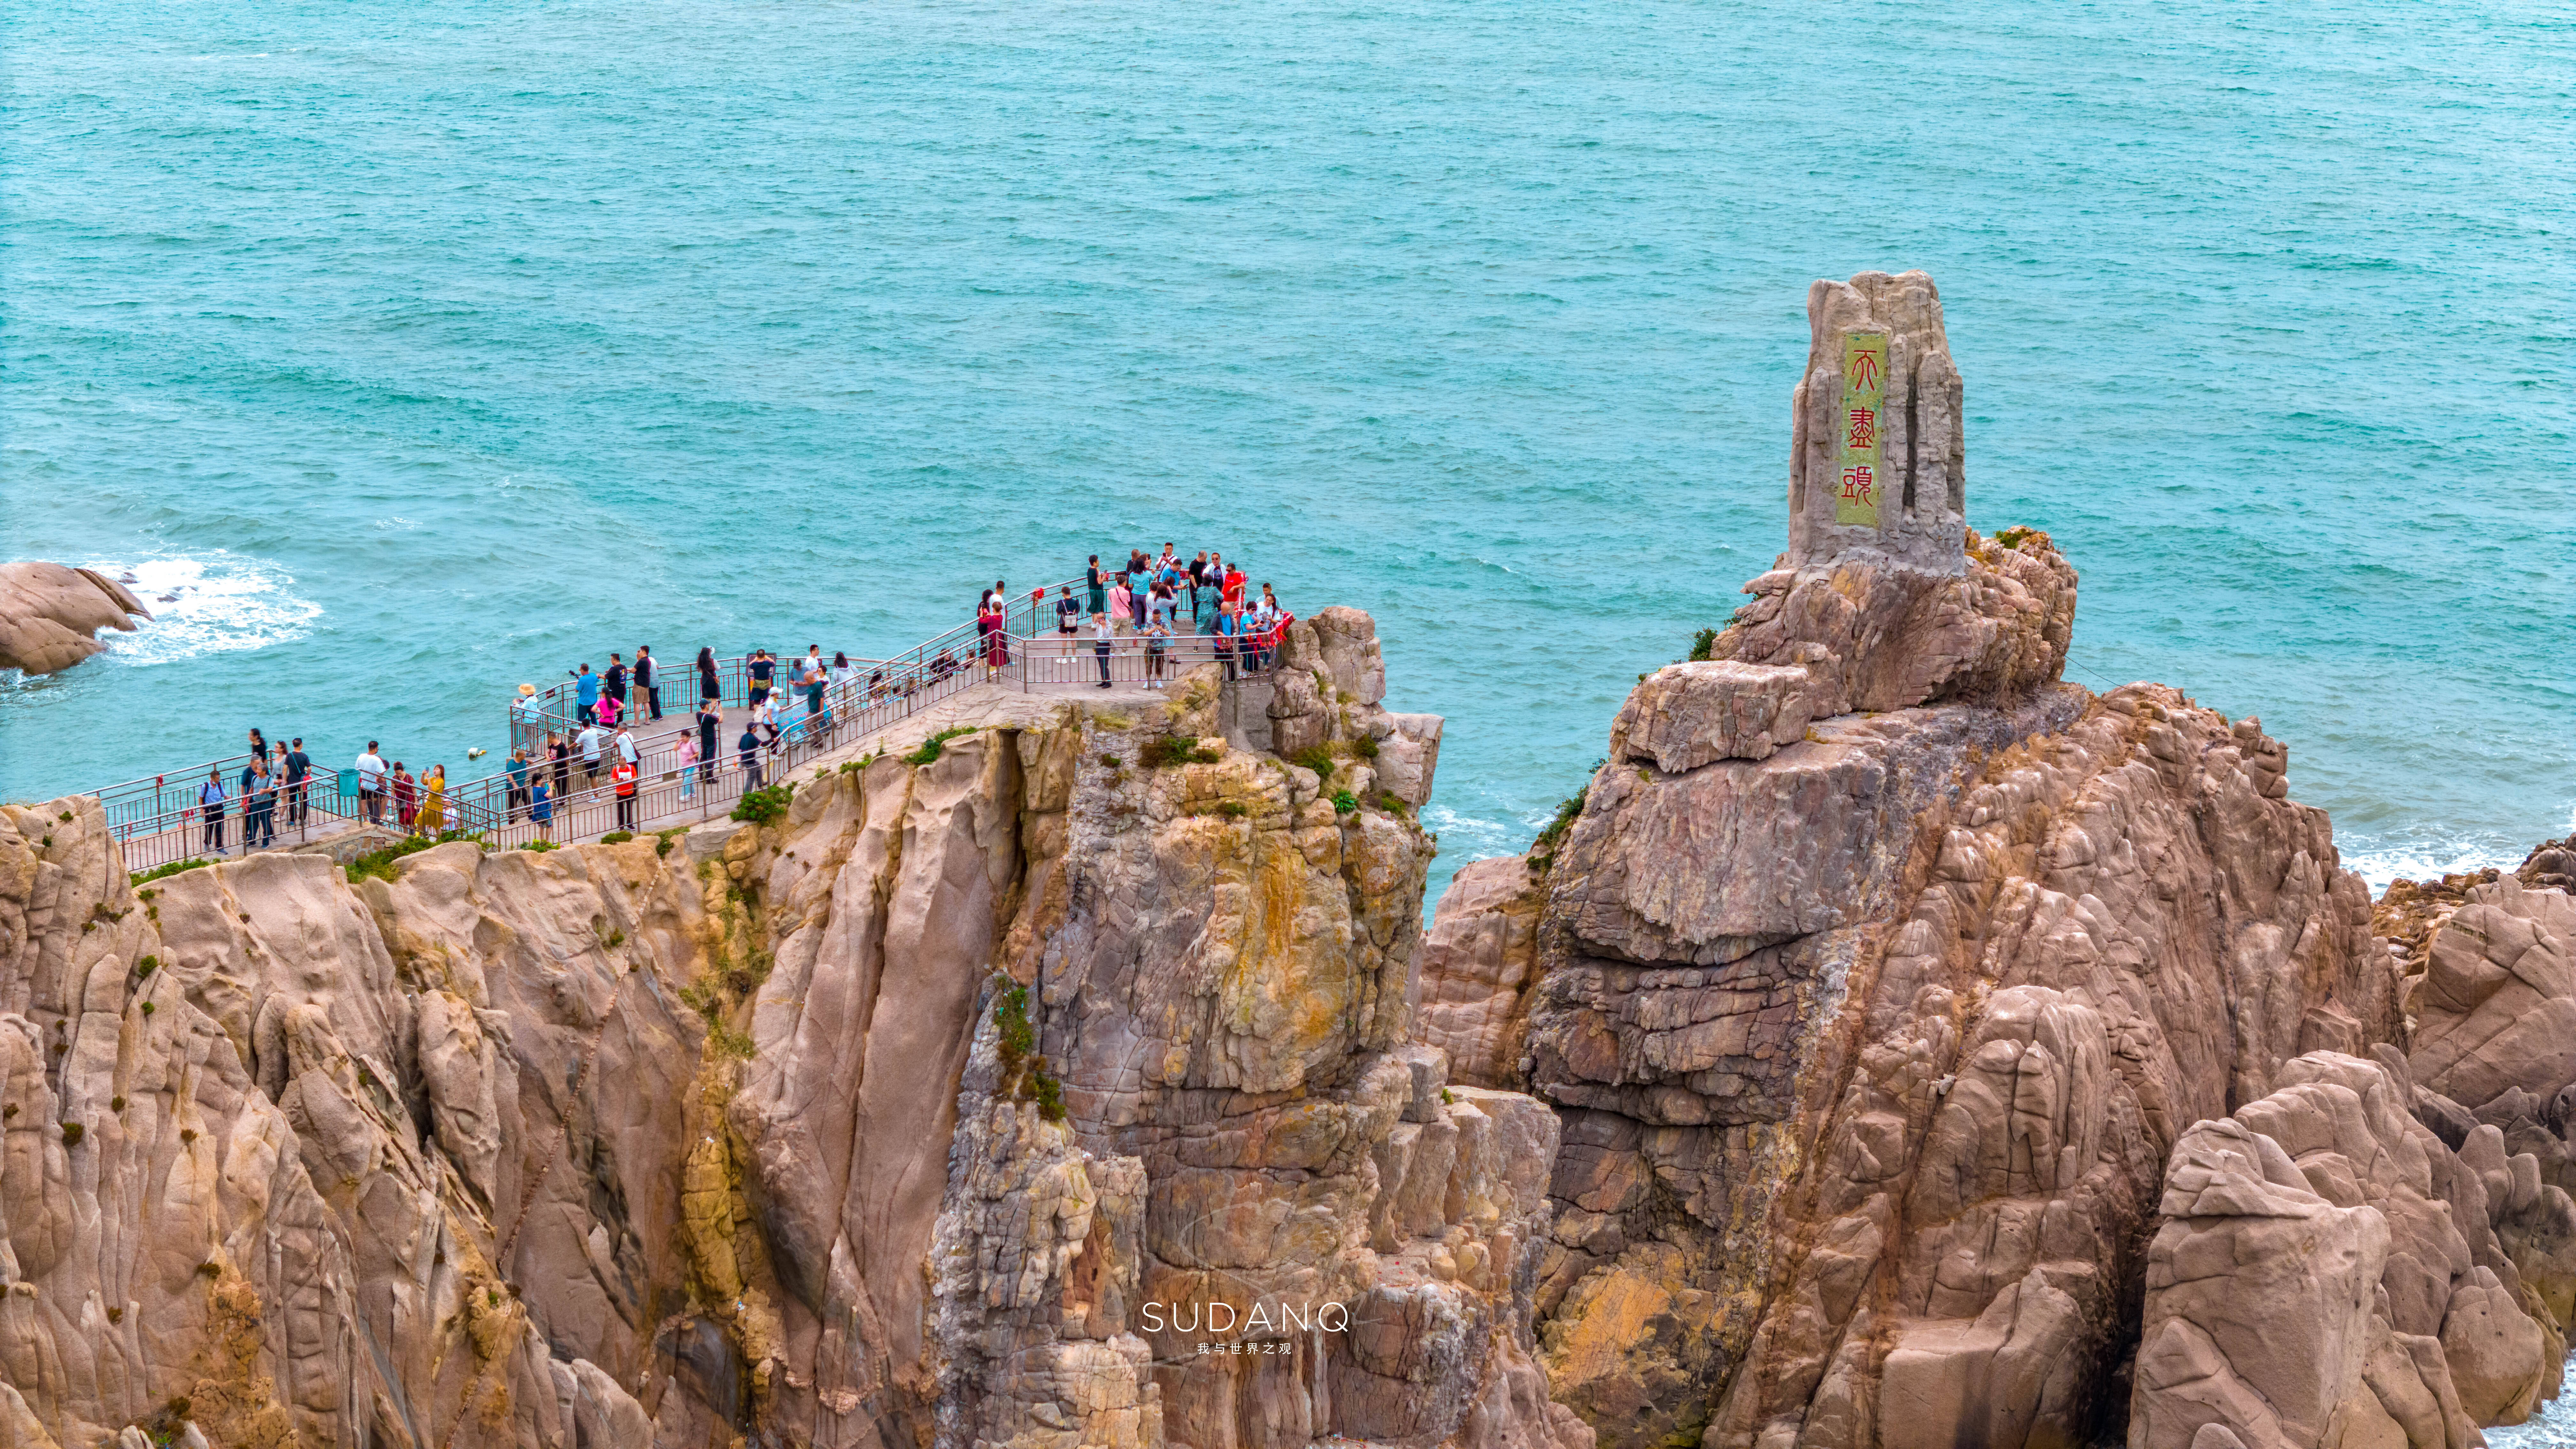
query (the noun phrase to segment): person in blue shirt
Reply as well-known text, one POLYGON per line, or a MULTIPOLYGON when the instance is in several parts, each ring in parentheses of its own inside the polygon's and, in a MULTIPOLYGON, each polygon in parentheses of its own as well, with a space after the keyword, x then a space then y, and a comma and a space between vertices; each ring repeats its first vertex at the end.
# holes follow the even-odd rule
POLYGON ((220 854, 225 848, 225 822, 228 798, 218 767, 212 769, 200 791, 200 808, 203 816, 205 848, 220 854))
POLYGON ((577 711, 580 721, 586 725, 594 722, 596 706, 600 690, 600 680, 592 673, 591 666, 585 662, 575 674, 577 693, 577 711))
POLYGON ((1224 668, 1228 681, 1237 679, 1237 640, 1243 631, 1237 608, 1227 607, 1219 610, 1212 621, 1209 633, 1215 636, 1215 655, 1224 668))

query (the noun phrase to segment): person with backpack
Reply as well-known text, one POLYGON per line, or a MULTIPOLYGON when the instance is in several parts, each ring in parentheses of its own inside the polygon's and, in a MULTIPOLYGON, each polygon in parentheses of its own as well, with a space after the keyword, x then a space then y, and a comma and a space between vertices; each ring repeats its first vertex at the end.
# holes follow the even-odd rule
POLYGON ((767 649, 754 649, 746 666, 747 682, 747 705, 755 711, 764 703, 770 694, 775 668, 774 660, 767 649))
POLYGON ((222 783, 220 767, 210 768, 209 774, 199 793, 199 808, 203 821, 203 848, 220 855, 225 849, 225 821, 228 796, 222 783))
POLYGON ((1081 606, 1073 596, 1072 586, 1068 583, 1061 586, 1059 597, 1054 606, 1057 623, 1057 634, 1061 650, 1069 657, 1076 652, 1076 643, 1082 611, 1081 606))

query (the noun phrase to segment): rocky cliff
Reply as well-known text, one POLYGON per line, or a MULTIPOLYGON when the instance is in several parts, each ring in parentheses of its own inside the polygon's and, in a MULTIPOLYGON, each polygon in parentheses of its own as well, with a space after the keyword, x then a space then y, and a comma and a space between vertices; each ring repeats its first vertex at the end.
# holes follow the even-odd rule
POLYGON ((1294 1445, 1337 1434, 1391 1443, 1580 1446, 1591 1434, 1548 1398, 1529 1324, 1559 1120, 1530 1097, 1447 1082, 1441 1052, 1404 1043, 1429 839, 1415 817, 1436 769, 1437 718, 1391 715, 1367 616, 1329 609, 1293 633, 1282 683, 1251 699, 1195 676, 1168 695, 979 699, 813 771, 762 817, 614 844, 500 852, 453 842, 353 872, 317 855, 268 855, 130 883, 91 800, 0 812, 0 1445, 63 1446, 193 1435, 218 1445, 1294 1445), (1298 759, 1246 747, 1245 716, 1298 759))
POLYGON ((2098 696, 2061 680, 2077 578, 2045 533, 1964 529, 1959 388, 1930 279, 1918 273, 1816 285, 1792 471, 1791 548, 1695 659, 1646 676, 1610 725, 1607 759, 1526 857, 1463 867, 1427 935, 1417 1031, 1468 1079, 1536 1093, 1565 1123, 1549 1194, 1557 1209, 1536 1292, 1543 1360, 1556 1390, 1609 1444, 1743 1446, 2163 1445, 2290 1444, 2460 1444, 2554 1390, 2564 1328, 2556 1190, 2576 1066, 2551 1013, 2576 1009, 2576 985, 2540 967, 2567 897, 2499 882, 2451 917, 2409 980, 2319 812, 2289 799, 2286 747, 2167 688, 2137 684, 2098 696), (2348 1263, 2273 1262, 2315 1250, 2328 1224, 2348 1263), (2272 1310, 2294 1287, 2333 1311, 2272 1310), (2203 1180, 2275 1184, 2230 1197, 2203 1180))
POLYGON ((1687 660, 1645 676, 1608 726, 1607 758, 1526 855, 1462 867, 1426 932, 1420 919, 1442 720, 1389 712, 1373 623, 1337 608, 1295 626, 1276 680, 1068 698, 970 691, 698 828, 606 844, 495 852, 462 841, 354 863, 288 853, 131 879, 92 800, 0 807, 0 1449, 186 1446, 1126 1449, 2043 1446, 2126 1442, 2136 1449, 2463 1449, 2557 1393, 2576 1294, 2576 842, 2547 845, 2520 869, 2366 894, 2264 730, 2147 683, 2096 695, 2061 680, 2078 579, 2045 533, 1966 529, 1961 389, 1929 278, 1867 274, 1813 291, 1809 369, 1796 391, 1789 550, 1687 660))

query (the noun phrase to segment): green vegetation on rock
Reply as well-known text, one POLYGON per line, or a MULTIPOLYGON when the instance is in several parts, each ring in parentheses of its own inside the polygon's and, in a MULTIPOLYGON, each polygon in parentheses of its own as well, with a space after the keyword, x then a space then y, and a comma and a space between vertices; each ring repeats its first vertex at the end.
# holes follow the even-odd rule
POLYGON ((975 726, 957 726, 944 729, 930 736, 916 749, 903 757, 906 763, 916 766, 925 766, 933 763, 941 757, 945 743, 952 739, 976 733, 975 726))

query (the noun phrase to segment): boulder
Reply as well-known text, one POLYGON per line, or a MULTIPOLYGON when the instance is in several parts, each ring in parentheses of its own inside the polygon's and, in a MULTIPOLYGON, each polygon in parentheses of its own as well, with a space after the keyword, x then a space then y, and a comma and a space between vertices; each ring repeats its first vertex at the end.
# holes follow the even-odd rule
POLYGON ((132 632, 135 620, 153 617, 140 600, 124 585, 95 570, 34 561, 0 564, 0 668, 15 668, 29 675, 56 672, 106 647, 93 636, 102 627, 132 632))

